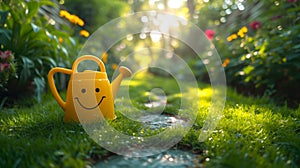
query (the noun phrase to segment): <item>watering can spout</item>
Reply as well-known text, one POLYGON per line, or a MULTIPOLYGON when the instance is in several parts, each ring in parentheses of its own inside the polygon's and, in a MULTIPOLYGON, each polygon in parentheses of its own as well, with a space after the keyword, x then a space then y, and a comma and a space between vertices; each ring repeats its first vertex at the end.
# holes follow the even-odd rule
POLYGON ((122 80, 124 78, 130 77, 132 73, 131 70, 123 66, 122 65, 119 69, 119 74, 112 82, 112 86, 113 98, 115 99, 122 80))

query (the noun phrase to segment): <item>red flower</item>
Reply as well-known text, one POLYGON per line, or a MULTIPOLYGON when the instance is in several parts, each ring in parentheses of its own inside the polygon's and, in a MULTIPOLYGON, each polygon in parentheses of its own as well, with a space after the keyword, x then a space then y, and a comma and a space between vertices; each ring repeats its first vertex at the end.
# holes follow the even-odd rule
POLYGON ((256 30, 260 28, 261 27, 261 23, 258 21, 254 21, 250 23, 250 26, 252 30, 256 30))
POLYGON ((296 0, 287 0, 288 3, 296 3, 298 1, 296 0))
POLYGON ((9 59, 11 57, 12 53, 10 50, 9 50, 2 52, 1 50, 0 53, 0 58, 3 59, 9 59))
POLYGON ((208 39, 211 40, 214 38, 215 32, 213 30, 209 29, 205 31, 205 33, 208 39))
POLYGON ((4 63, 5 64, 0 63, 0 72, 1 72, 6 69, 9 69, 10 68, 10 64, 4 63))
POLYGON ((9 58, 12 54, 13 53, 9 50, 8 50, 6 51, 5 52, 6 58, 9 58))

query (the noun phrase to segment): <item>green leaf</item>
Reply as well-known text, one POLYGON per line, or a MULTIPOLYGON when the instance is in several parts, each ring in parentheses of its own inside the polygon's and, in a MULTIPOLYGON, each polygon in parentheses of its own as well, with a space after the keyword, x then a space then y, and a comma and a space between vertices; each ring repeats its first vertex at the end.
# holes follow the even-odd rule
MULTIPOLYGON (((286 57, 286 61, 293 61, 294 59, 295 63, 296 64, 297 64, 296 59, 299 58, 299 54, 297 53, 293 53, 295 54, 288 54, 286 57)), ((299 64, 299 63, 298 62, 298 64, 299 64)))
POLYGON ((74 46, 76 45, 76 41, 73 39, 75 38, 69 37, 69 39, 74 46))
POLYGON ((68 52, 65 47, 62 47, 62 51, 64 54, 64 55, 68 57, 69 56, 68 52))
POLYGON ((51 67, 56 67, 57 65, 54 59, 53 59, 50 57, 44 56, 41 58, 50 63, 51 67))
POLYGON ((250 82, 250 81, 252 78, 252 76, 247 76, 244 81, 246 82, 250 82))
POLYGON ((30 1, 26 4, 28 4, 28 13, 26 17, 26 22, 29 23, 31 22, 32 18, 36 15, 37 15, 39 7, 39 6, 38 2, 34 1, 30 1))
POLYGON ((44 90, 46 84, 44 78, 40 77, 36 77, 33 79, 35 86, 35 92, 36 98, 38 102, 41 102, 42 98, 41 97, 43 96, 41 96, 44 90))
MULTIPOLYGON (((11 15, 14 22, 19 22, 19 24, 22 20, 20 17, 19 13, 17 13, 21 11, 15 10, 11 8, 9 12, 11 15)), ((24 9, 19 9, 22 10, 24 9)))
POLYGON ((54 8, 58 8, 58 5, 55 3, 51 1, 47 0, 42 0, 40 1, 39 2, 40 6, 45 5, 53 6, 54 8))
POLYGON ((3 27, 7 19, 8 13, 10 12, 6 11, 0 11, 0 26, 3 27))
POLYGON ((246 73, 244 74, 248 74, 255 69, 254 68, 254 67, 250 65, 246 67, 242 70, 246 73))
MULTIPOLYGON (((3 109, 4 105, 8 98, 9 97, 4 97, 2 101, 1 99, 0 105, 0 109, 3 109)), ((2 84, 0 84, 0 88, 2 88, 2 84)))
POLYGON ((300 10, 300 8, 298 7, 296 8, 290 8, 286 11, 289 13, 299 12, 300 10))
POLYGON ((19 41, 21 41, 20 38, 20 33, 22 28, 20 23, 16 22, 15 22, 13 26, 12 33, 12 37, 11 44, 10 44, 12 48, 16 47, 17 49, 19 41))
POLYGON ((20 82, 22 83, 26 83, 26 81, 30 78, 31 74, 31 70, 34 66, 34 62, 28 58, 24 56, 21 56, 22 64, 21 72, 20 77, 20 82))
POLYGON ((300 48, 300 44, 298 44, 292 47, 294 49, 299 49, 300 48))
POLYGON ((43 62, 41 58, 37 57, 35 61, 39 64, 37 65, 43 66, 43 62))
POLYGON ((50 31, 44 31, 46 32, 46 36, 50 39, 53 39, 53 35, 50 33, 48 32, 50 31))
POLYGON ((7 46, 11 40, 11 30, 5 29, 0 29, 0 44, 4 44, 2 45, 7 46))

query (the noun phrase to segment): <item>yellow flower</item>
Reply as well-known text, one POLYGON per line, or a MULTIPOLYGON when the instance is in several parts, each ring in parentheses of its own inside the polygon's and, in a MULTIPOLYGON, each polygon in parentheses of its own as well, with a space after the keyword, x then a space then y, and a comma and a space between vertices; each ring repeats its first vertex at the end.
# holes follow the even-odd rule
POLYGON ((245 26, 244 26, 239 30, 245 33, 249 32, 248 31, 247 27, 245 26))
POLYGON ((70 15, 69 19, 68 17, 67 19, 71 22, 75 24, 77 23, 78 17, 75 15, 70 15))
POLYGON ((228 43, 229 42, 233 40, 231 36, 228 36, 227 39, 228 43))
POLYGON ((237 33, 242 39, 245 35, 244 32, 240 31, 237 33))
POLYGON ((245 35, 245 34, 241 32, 238 32, 238 34, 242 39, 245 35))
POLYGON ((116 64, 112 64, 112 66, 111 66, 113 70, 117 69, 118 65, 116 64))
POLYGON ((226 67, 230 62, 230 59, 226 58, 223 63, 222 66, 222 67, 226 67))
POLYGON ((104 63, 107 63, 108 59, 108 55, 105 51, 102 55, 102 59, 104 63))
POLYGON ((61 17, 65 17, 66 16, 68 12, 65 10, 60 10, 60 14, 59 12, 60 16, 61 17))
POLYGON ((239 30, 237 34, 242 38, 246 35, 244 34, 248 32, 248 30, 246 26, 245 26, 243 27, 239 30))
POLYGON ((65 16, 65 18, 69 20, 71 16, 71 14, 70 13, 66 13, 65 16))
POLYGON ((64 10, 61 10, 60 13, 60 17, 63 17, 68 19, 68 17, 69 19, 71 15, 68 11, 64 10))
POLYGON ((77 23, 79 26, 84 26, 84 21, 82 19, 78 18, 77 23))
POLYGON ((89 37, 89 35, 90 35, 88 31, 84 30, 82 30, 78 33, 82 36, 85 37, 89 37))
POLYGON ((72 14, 71 15, 68 11, 64 10, 60 10, 60 17, 63 17, 67 19, 72 23, 76 24, 80 26, 84 26, 84 21, 76 15, 72 14))
POLYGON ((236 34, 232 34, 232 38, 235 39, 239 38, 238 37, 236 34))
POLYGON ((60 36, 58 40, 61 44, 63 41, 63 40, 60 36))
POLYGON ((235 39, 237 39, 238 35, 237 37, 237 34, 233 34, 228 37, 227 38, 228 43, 229 42, 235 39))

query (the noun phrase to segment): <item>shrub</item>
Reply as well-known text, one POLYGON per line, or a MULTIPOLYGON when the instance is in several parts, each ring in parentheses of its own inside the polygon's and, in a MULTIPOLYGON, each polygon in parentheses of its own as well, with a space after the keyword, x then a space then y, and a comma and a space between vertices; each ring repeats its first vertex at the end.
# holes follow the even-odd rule
POLYGON ((230 53, 224 57, 230 59, 230 63, 226 66, 227 78, 229 83, 239 87, 244 91, 242 92, 261 94, 282 100, 289 99, 293 105, 300 101, 300 95, 295 93, 297 87, 300 83, 300 73, 296 73, 300 71, 300 44, 300 28, 299 15, 300 7, 294 2, 282 1, 278 2, 272 1, 265 1, 262 10, 262 14, 254 20, 249 19, 249 25, 244 25, 247 30, 244 34, 241 30, 235 31, 230 35, 227 38, 230 53))
POLYGON ((47 5, 50 10, 48 12, 58 13, 58 6, 54 3, 47 0, 37 1, 31 0, 27 1, 17 0, 6 0, 1 2, 0 7, 0 51, 10 50, 14 53, 16 64, 17 62, 17 79, 9 79, 7 86, 5 84, 6 90, 0 90, 0 98, 2 101, 5 97, 12 98, 20 97, 26 92, 35 92, 35 97, 39 102, 41 98, 41 93, 45 90, 46 84, 46 77, 50 68, 57 66, 66 67, 70 67, 72 59, 77 55, 77 41, 69 36, 69 34, 58 29, 58 28, 64 26, 55 24, 55 20, 44 14, 39 13, 41 10, 43 5, 47 5))

